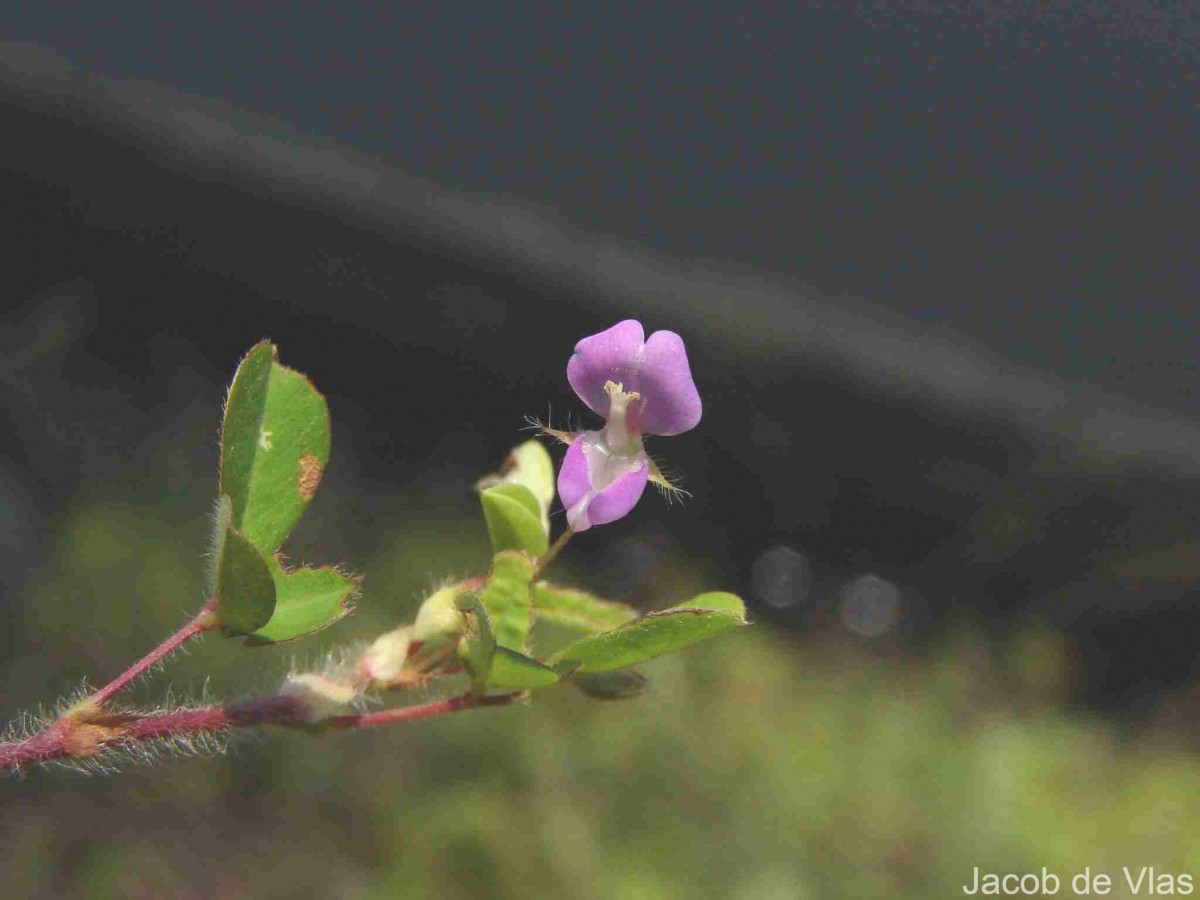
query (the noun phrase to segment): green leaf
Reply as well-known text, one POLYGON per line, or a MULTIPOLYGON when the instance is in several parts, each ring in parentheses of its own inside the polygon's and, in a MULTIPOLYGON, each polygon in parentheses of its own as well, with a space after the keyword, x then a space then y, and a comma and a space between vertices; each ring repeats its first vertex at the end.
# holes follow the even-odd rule
POLYGON ((486 523, 494 551, 519 550, 537 556, 545 554, 549 546, 547 530, 542 525, 540 508, 534 494, 525 486, 514 484, 507 484, 485 490, 480 495, 486 523))
POLYGON ((227 497, 223 497, 218 514, 220 524, 215 572, 214 596, 220 624, 226 632, 234 634, 247 634, 261 627, 271 618, 276 602, 276 592, 269 565, 252 543, 233 526, 231 519, 231 505, 227 497))
POLYGON ((539 621, 545 620, 577 632, 597 633, 613 629, 637 617, 637 612, 627 605, 602 599, 583 591, 561 587, 544 582, 539 582, 533 586, 533 603, 535 618, 539 621))
POLYGON ((744 615, 727 609, 712 610, 687 606, 682 606, 647 615, 608 632, 583 638, 553 655, 545 663, 561 672, 570 667, 576 675, 596 674, 625 668, 670 652, 678 650, 746 624, 744 615))
POLYGON ((325 400, 305 376, 276 362, 276 347, 265 341, 252 348, 239 367, 228 394, 221 438, 220 493, 231 498, 233 524, 265 557, 274 553, 288 536, 314 494, 329 458, 330 440, 329 416, 325 400))
POLYGON ((608 700, 616 700, 633 698, 643 693, 646 687, 646 678, 634 669, 623 669, 615 671, 593 674, 582 673, 571 675, 570 682, 587 695, 595 699, 608 700))
POLYGON ((697 596, 691 600, 673 607, 672 609, 700 609, 731 612, 745 620, 745 607, 741 598, 734 594, 725 592, 709 592, 697 596))
POLYGON ((506 459, 499 472, 481 479, 476 486, 481 490, 509 484, 521 485, 529 489, 537 503, 543 530, 549 535, 549 509, 555 497, 555 478, 553 462, 549 453, 539 440, 531 439, 515 448, 506 459))
POLYGON ((523 553, 512 551, 497 553, 493 558, 492 567, 482 598, 495 624, 497 643, 518 651, 525 651, 531 623, 531 584, 534 568, 533 561, 523 553))
POLYGON ((471 678, 473 693, 483 693, 488 683, 496 650, 496 635, 487 609, 476 594, 467 593, 459 596, 455 602, 456 608, 467 617, 468 628, 458 646, 458 656, 471 678))
POLYGON ((288 641, 322 630, 353 611, 351 599, 361 585, 361 578, 344 574, 332 567, 302 568, 289 572, 284 571, 276 560, 272 560, 272 574, 276 591, 276 603, 274 613, 266 623, 247 638, 247 644, 257 646, 288 641))
POLYGON ((507 690, 534 690, 558 683, 560 679, 556 672, 527 656, 505 647, 497 646, 495 652, 491 672, 486 685, 491 688, 507 690))

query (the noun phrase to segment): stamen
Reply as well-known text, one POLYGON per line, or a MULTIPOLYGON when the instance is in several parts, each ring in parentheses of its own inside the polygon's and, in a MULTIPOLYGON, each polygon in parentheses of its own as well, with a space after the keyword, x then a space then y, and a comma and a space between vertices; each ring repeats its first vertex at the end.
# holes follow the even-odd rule
POLYGON ((616 383, 610 380, 606 382, 604 388, 610 400, 606 431, 609 448, 614 454, 627 455, 641 451, 640 436, 628 418, 628 410, 631 403, 642 399, 638 392, 625 392, 622 383, 616 383))

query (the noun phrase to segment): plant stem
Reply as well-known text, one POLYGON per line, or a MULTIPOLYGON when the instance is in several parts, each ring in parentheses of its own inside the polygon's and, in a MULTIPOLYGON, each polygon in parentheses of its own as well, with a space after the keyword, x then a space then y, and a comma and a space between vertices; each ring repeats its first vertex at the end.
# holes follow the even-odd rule
POLYGON ((195 617, 116 678, 87 698, 85 703, 96 709, 102 708, 109 700, 152 667, 157 664, 188 641, 212 627, 211 614, 215 608, 215 600, 209 600, 195 617))
POLYGON ((550 563, 554 559, 575 533, 572 529, 567 528, 550 547, 545 555, 539 558, 533 577, 535 580, 541 576, 550 563))
MULTIPOLYGON (((290 727, 308 727, 304 707, 294 698, 283 695, 241 703, 149 715, 130 713, 100 713, 90 720, 79 721, 63 718, 27 740, 0 744, 0 773, 15 773, 25 766, 66 758, 87 758, 109 748, 158 740, 176 740, 238 728, 271 725, 290 727)), ((473 708, 506 705, 522 698, 521 693, 485 696, 464 695, 420 705, 326 719, 316 726, 341 729, 365 728, 438 717, 473 708)))
POLYGON ((419 705, 392 708, 358 715, 335 717, 324 720, 323 725, 331 728, 350 729, 374 727, 443 716, 466 709, 508 705, 522 698, 521 692, 495 695, 481 695, 467 694, 419 705))
POLYGON ((44 762, 59 758, 65 754, 65 733, 67 721, 61 719, 28 739, 0 744, 0 773, 13 773, 19 771, 21 766, 37 762, 44 762))

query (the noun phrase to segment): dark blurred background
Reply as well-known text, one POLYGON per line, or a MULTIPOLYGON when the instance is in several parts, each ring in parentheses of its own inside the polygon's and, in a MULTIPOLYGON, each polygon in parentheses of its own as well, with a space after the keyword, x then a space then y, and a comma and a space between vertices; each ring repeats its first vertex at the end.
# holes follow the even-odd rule
MULTIPOLYGON (((451 788, 479 822, 430 825, 428 859, 395 839, 423 826, 401 803, 382 812, 370 784, 337 782, 336 753, 356 753, 356 771, 378 772, 387 742, 342 740, 309 758, 303 778, 329 779, 323 830, 370 833, 295 890, 323 894, 517 893, 591 884, 600 896, 865 896, 963 884, 976 864, 1142 864, 1121 819, 1101 819, 1119 785, 1164 865, 1196 864, 1184 813, 1162 805, 1194 782, 1200 430, 1192 396, 1196 274, 1197 18, 1192 5, 1108 4, 845 4, 784 6, 385 6, 38 4, 11 11, 0 31, 0 149, 6 270, 0 375, 10 427, 0 446, 0 577, 11 638, 2 697, 13 714, 110 675, 197 605, 222 391, 241 352, 266 335, 330 397, 335 463, 291 550, 297 559, 344 561, 368 575, 363 607, 341 637, 365 637, 405 613, 433 578, 476 566, 485 541, 469 485, 519 440, 524 414, 587 423, 562 374, 574 341, 628 316, 684 335, 707 411, 700 430, 653 445, 694 494, 681 510, 648 497, 628 519, 574 542, 566 565, 581 581, 650 609, 707 586, 741 591, 760 627, 710 658, 666 665, 657 698, 603 709, 595 740, 580 697, 539 710, 421 732, 389 778, 428 805, 451 788), (679 802, 646 836, 646 793, 605 791, 616 733, 649 729, 619 763, 679 802), (524 871, 487 821, 524 802, 550 866, 524 871), (1068 822, 1064 847, 1018 825, 1017 785, 1068 822), (658 754, 670 725, 697 781, 674 786, 658 754), (741 770, 760 772, 763 806, 734 809, 741 770), (544 745, 555 739, 586 746, 547 776, 544 745), (540 796, 548 777, 590 793, 576 805, 540 796), (1050 796, 1081 757, 1103 775, 1050 796), (894 756, 858 760, 845 744, 886 746, 894 756), (421 752, 462 760, 430 777, 421 752), (844 848, 875 827, 881 842, 867 853, 844 848), (830 755, 810 759, 817 721, 830 755)), ((253 895, 263 889, 243 855, 224 881, 153 841, 133 822, 89 856, 98 799, 132 788, 169 823, 207 803, 225 825, 198 839, 201 859, 279 806, 303 743, 271 736, 230 760, 178 764, 87 784, 60 772, 9 785, 20 820, 6 814, 28 893, 253 895)), ((269 687, 293 658, 209 642, 183 662, 183 685, 210 678, 218 694, 269 687)))

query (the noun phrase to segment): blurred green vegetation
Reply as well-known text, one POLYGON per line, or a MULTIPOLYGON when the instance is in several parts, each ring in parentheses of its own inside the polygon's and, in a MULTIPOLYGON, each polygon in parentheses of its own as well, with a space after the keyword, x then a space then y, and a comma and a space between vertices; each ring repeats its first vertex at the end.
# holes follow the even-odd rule
MULTIPOLYGON (((315 737, 276 731, 238 738, 227 757, 172 761, 90 779, 59 770, 5 783, 0 806, 0 864, 8 897, 487 896, 825 898, 960 896, 975 866, 998 873, 1049 870, 1065 877, 1088 866, 1118 876, 1123 865, 1199 874, 1200 758, 1166 713, 1136 730, 1071 710, 1066 703, 1075 670, 1071 649, 1056 633, 1031 627, 1000 647, 964 624, 942 646, 920 652, 885 640, 867 644, 836 628, 792 637, 759 625, 646 666, 651 690, 634 702, 600 703, 558 687, 531 706, 481 711, 407 727, 315 737)), ((13 657, 5 664, 4 703, 9 715, 70 692, 85 675, 96 684, 179 623, 201 603, 209 487, 201 480, 179 480, 168 445, 155 452, 158 464, 90 491, 60 518, 29 588, 12 602, 13 657)), ((230 699, 272 688, 292 664, 312 663, 341 640, 364 640, 412 612, 418 595, 440 575, 468 573, 485 558, 486 532, 469 493, 441 515, 415 516, 408 497, 360 521, 353 497, 334 483, 318 496, 297 542, 322 560, 338 553, 369 578, 359 613, 310 640, 280 648, 246 649, 236 640, 207 639, 135 692, 148 703, 210 695, 230 699)), ((710 586, 695 565, 679 559, 659 583, 663 606, 710 586)), ((613 539, 600 528, 588 540, 613 539)))

